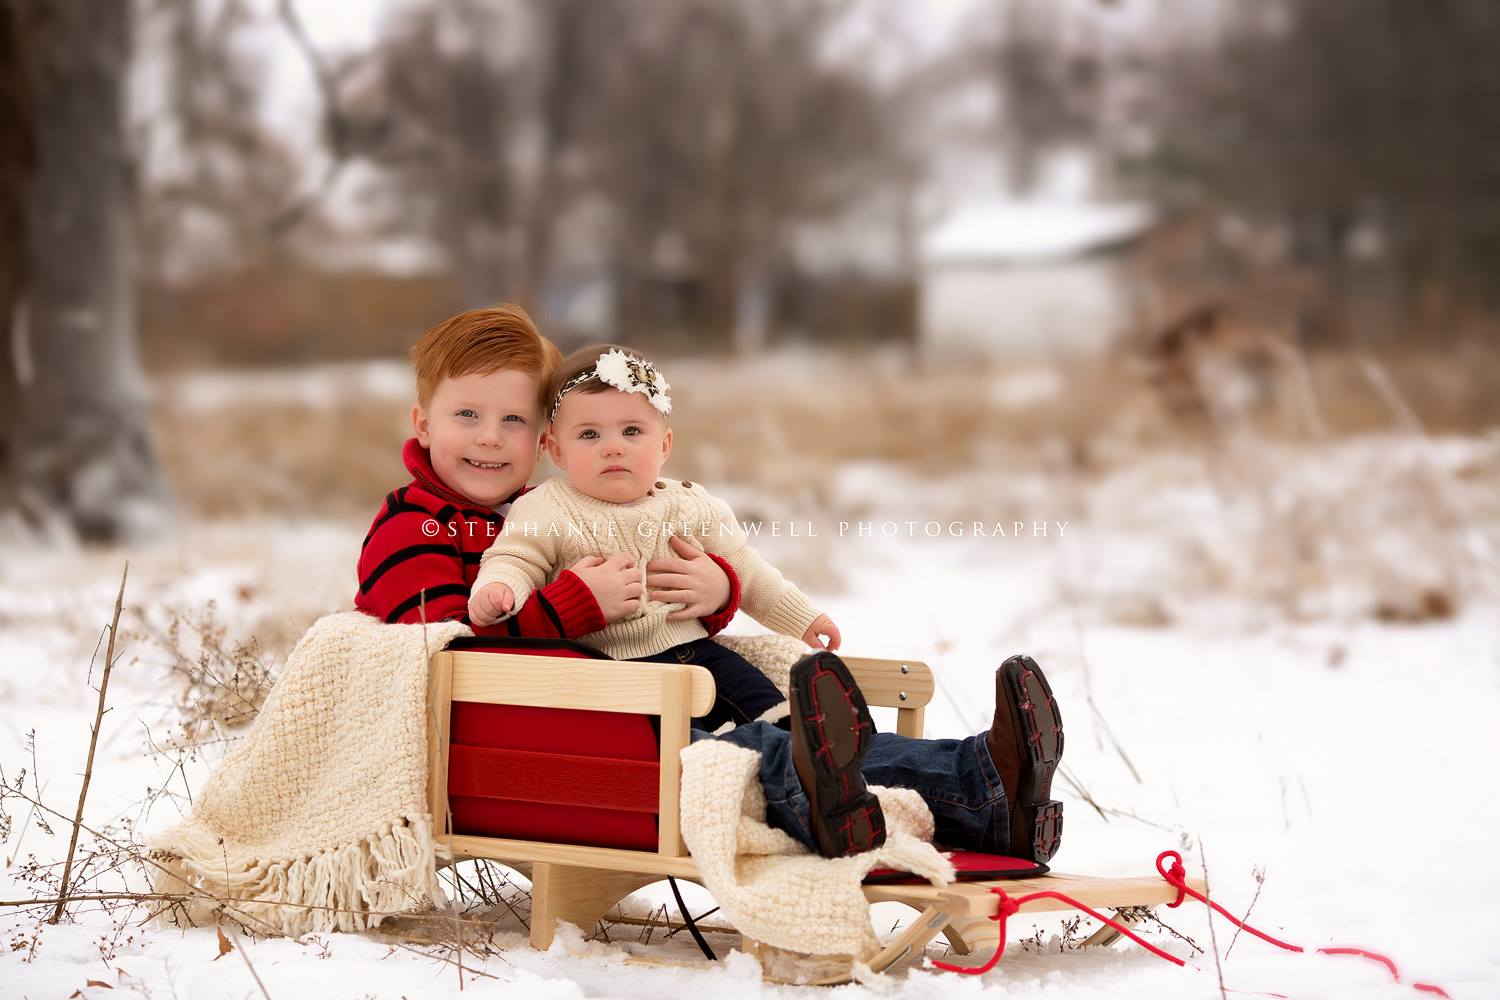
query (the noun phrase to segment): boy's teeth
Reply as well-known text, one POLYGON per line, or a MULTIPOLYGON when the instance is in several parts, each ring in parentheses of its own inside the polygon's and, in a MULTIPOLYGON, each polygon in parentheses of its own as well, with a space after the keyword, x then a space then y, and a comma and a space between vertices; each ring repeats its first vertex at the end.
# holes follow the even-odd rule
POLYGON ((469 460, 470 464, 480 468, 489 469, 497 469, 502 467, 504 463, 486 463, 469 460))

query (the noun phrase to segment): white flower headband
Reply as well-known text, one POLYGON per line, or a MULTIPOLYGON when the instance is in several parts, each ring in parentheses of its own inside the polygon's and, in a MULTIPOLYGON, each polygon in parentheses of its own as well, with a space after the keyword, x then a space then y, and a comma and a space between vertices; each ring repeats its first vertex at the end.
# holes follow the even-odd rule
POLYGON ((592 367, 579 373, 562 386, 555 399, 549 420, 555 420, 563 397, 571 390, 595 378, 622 392, 646 394, 652 406, 665 416, 671 412, 672 404, 668 392, 670 385, 650 361, 634 358, 615 347, 600 355, 592 367))

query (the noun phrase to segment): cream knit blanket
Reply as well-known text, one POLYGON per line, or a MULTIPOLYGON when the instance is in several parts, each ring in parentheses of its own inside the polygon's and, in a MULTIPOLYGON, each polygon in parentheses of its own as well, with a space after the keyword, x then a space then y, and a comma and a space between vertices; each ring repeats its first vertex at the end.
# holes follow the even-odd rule
MULTIPOLYGON (((766 802, 759 779, 759 754, 720 741, 698 741, 682 751, 681 818, 683 837, 707 887, 729 920, 743 935, 784 952, 782 975, 797 972, 809 979, 837 973, 846 974, 879 950, 861 883, 872 868, 887 867, 911 871, 940 886, 954 879, 952 864, 930 843, 934 828, 932 813, 915 790, 872 787, 880 800, 887 824, 887 841, 880 849, 833 861, 814 855, 788 835, 765 824, 766 802)), ((781 636, 721 637, 717 639, 751 661, 786 693, 791 665, 808 651, 800 641, 781 636)))
POLYGON ((429 655, 471 629, 459 622, 391 626, 357 611, 320 618, 299 641, 245 739, 229 752, 197 795, 189 817, 146 840, 157 865, 152 872, 157 891, 201 895, 205 902, 185 908, 193 923, 213 922, 218 899, 234 901, 225 910, 258 931, 289 933, 365 930, 393 913, 447 904, 436 877, 432 828, 427 803, 426 691, 429 655))
MULTIPOLYGON (((190 817, 149 838, 156 891, 201 896, 184 914, 195 923, 213 922, 220 907, 260 932, 363 931, 398 912, 447 906, 436 876, 435 848, 427 802, 426 684, 430 654, 471 629, 456 622, 391 626, 356 611, 321 618, 299 641, 246 738, 230 752, 198 793, 190 817)), ((841 970, 878 949, 860 882, 871 868, 883 865, 911 870, 940 883, 952 878, 952 867, 931 845, 932 815, 914 791, 878 789, 891 835, 882 850, 832 862, 812 855, 785 834, 767 826, 757 753, 716 741, 701 741, 683 750, 682 831, 709 890, 743 934, 778 949, 827 956, 841 970)), ((785 690, 789 667, 806 650, 799 641, 780 636, 723 638, 785 690)))

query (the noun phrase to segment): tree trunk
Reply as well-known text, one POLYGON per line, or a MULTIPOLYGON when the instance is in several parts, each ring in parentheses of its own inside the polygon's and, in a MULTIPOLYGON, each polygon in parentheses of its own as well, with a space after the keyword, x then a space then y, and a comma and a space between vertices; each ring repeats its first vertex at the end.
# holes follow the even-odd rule
POLYGON ((34 171, 34 151, 31 140, 31 104, 17 9, 9 0, 0 3, 0 511, 15 508, 16 497, 13 449, 9 428, 15 427, 19 411, 19 387, 14 360, 12 321, 16 315, 24 277, 23 239, 26 184, 34 171))
POLYGON ((132 226, 123 115, 131 4, 85 0, 5 0, 27 63, 22 70, 31 102, 23 116, 35 154, 35 168, 26 185, 22 220, 20 309, 12 312, 14 415, 5 428, 9 463, 4 473, 27 520, 47 528, 60 521, 86 540, 105 541, 138 537, 161 527, 167 507, 166 493, 149 430, 146 387, 136 348, 132 226))

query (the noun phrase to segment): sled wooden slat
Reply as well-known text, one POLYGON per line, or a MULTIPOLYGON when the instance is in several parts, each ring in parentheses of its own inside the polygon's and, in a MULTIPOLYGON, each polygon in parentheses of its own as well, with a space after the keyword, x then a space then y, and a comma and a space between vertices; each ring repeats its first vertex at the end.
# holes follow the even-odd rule
POLYGON ((457 857, 485 858, 503 861, 527 861, 657 875, 664 878, 668 875, 697 879, 698 872, 695 862, 688 856, 670 856, 657 853, 480 836, 455 835, 446 838, 457 857))
POLYGON ((673 664, 632 663, 624 666, 615 661, 571 659, 507 653, 443 652, 436 654, 433 660, 446 659, 452 674, 451 699, 455 701, 658 715, 662 713, 662 672, 687 671, 691 677, 690 717, 703 716, 711 709, 715 695, 712 678, 706 669, 673 664))
MULTIPOLYGON (((1162 905, 1175 901, 1178 891, 1158 876, 1105 877, 1074 875, 1054 872, 1039 878, 960 883, 942 887, 927 885, 891 885, 867 886, 865 892, 870 901, 893 901, 920 908, 936 904, 954 918, 989 917, 998 912, 998 896, 989 889, 998 885, 1010 896, 1017 897, 1036 891, 1049 890, 1065 894, 1096 909, 1162 905)), ((1021 907, 1022 912, 1067 911, 1074 907, 1059 900, 1045 898, 1028 902, 1021 907)), ((1188 878, 1188 885, 1203 892, 1202 879, 1188 878)))
POLYGON ((844 662, 857 681, 868 702, 872 705, 917 709, 925 707, 931 700, 935 691, 935 684, 930 667, 921 661, 854 657, 844 657, 844 662))
POLYGON ((451 685, 453 674, 451 662, 442 652, 430 659, 428 682, 428 700, 426 718, 428 741, 428 802, 435 838, 441 838, 447 834, 449 817, 448 798, 448 768, 451 733, 451 685))
MULTIPOLYGON (((661 674, 661 687, 659 791, 658 812, 658 854, 671 857, 687 857, 688 851, 680 833, 679 820, 681 772, 680 754, 690 741, 689 716, 704 713, 690 711, 693 701, 694 672, 684 668, 661 674)), ((699 674, 707 673, 702 667, 693 669, 699 674)), ((712 691, 713 683, 711 677, 708 682, 712 691)))

